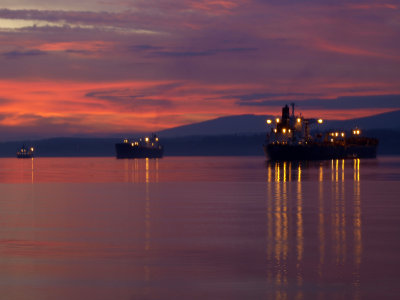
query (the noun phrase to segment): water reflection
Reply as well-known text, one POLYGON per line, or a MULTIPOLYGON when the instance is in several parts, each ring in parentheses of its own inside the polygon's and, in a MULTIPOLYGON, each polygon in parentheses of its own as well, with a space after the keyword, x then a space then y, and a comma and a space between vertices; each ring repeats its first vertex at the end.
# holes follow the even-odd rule
POLYGON ((322 267, 324 263, 325 255, 325 228, 324 221, 325 223, 324 201, 324 193, 323 174, 324 174, 322 165, 320 165, 319 170, 319 182, 318 205, 318 231, 319 251, 319 255, 318 274, 321 279, 322 275, 322 267))
POLYGON ((296 196, 297 194, 296 209, 296 228, 297 226, 296 235, 296 248, 297 252, 296 261, 296 277, 297 285, 299 289, 297 292, 296 299, 303 299, 303 294, 301 288, 303 284, 302 263, 304 247, 303 240, 304 239, 303 234, 304 230, 303 229, 303 199, 301 179, 301 167, 299 164, 298 169, 298 174, 297 189, 296 196))
POLYGON ((124 165, 124 181, 127 182, 136 183, 143 182, 147 183, 154 182, 159 182, 159 159, 150 159, 146 158, 144 159, 129 159, 123 161, 124 165))
POLYGON ((353 283, 355 287, 359 287, 360 283, 360 268, 362 253, 362 238, 361 207, 360 179, 360 160, 355 158, 354 163, 354 209, 353 221, 354 251, 354 255, 355 275, 353 283))
POLYGON ((388 298, 388 289, 398 296, 397 278, 399 262, 398 249, 399 224, 398 181, 372 181, 374 174, 400 174, 400 159, 394 161, 399 167, 376 168, 373 161, 345 160, 308 163, 285 162, 264 165, 260 158, 167 158, 159 160, 160 170, 155 160, 117 160, 113 158, 47 159, 38 157, 32 160, 0 159, 0 175, 2 198, 0 202, 0 215, 2 222, 0 252, 3 258, 0 275, 11 288, 10 292, 20 291, 20 295, 8 298, 21 298, 33 292, 32 298, 77 299, 90 295, 97 299, 321 299, 363 299, 388 298))
MULTIPOLYGON (((357 300, 358 294, 357 288, 360 284, 360 268, 362 257, 362 240, 360 176, 360 159, 352 160, 332 160, 328 162, 307 163, 303 162, 270 162, 266 164, 267 180, 267 254, 268 264, 267 277, 270 283, 274 284, 276 290, 275 299, 307 299, 304 278, 319 278, 321 284, 333 276, 342 276, 352 278, 353 287, 352 298, 357 300), (312 207, 315 205, 315 209, 307 208, 308 216, 304 216, 304 205, 312 207), (315 275, 309 274, 315 271, 315 275), (292 286, 296 286, 295 292, 292 286)), ((324 297, 323 284, 317 294, 322 300, 324 297)))

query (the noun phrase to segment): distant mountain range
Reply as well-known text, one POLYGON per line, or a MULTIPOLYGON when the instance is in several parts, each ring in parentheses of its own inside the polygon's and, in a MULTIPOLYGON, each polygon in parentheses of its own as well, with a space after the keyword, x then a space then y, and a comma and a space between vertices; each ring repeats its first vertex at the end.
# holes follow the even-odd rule
MULTIPOLYGON (((173 137, 198 136, 209 136, 234 134, 243 135, 261 133, 267 131, 266 123, 266 119, 274 118, 274 116, 266 115, 240 115, 236 116, 223 117, 211 120, 173 128, 159 132, 160 137, 166 138, 173 137)), ((379 129, 383 129, 400 130, 400 110, 367 117, 348 120, 326 120, 321 127, 323 129, 351 129, 357 126, 362 130, 379 129)))
MULTIPOLYGON (((265 121, 273 116, 240 115, 220 118, 199 123, 169 129, 159 133, 162 143, 165 147, 165 156, 184 156, 197 155, 201 156, 212 155, 263 155, 262 147, 267 129, 265 121)), ((329 120, 324 122, 321 129, 351 129, 358 126, 366 136, 379 138, 378 154, 400 155, 400 110, 394 112, 386 113, 364 118, 341 121, 329 120)), ((120 142, 122 138, 57 138, 29 141, 23 141, 29 146, 36 148, 35 155, 39 157, 64 157, 79 156, 83 157, 96 156, 115 156, 115 143, 120 142)), ((22 146, 22 141, 12 141, 0 143, 0 157, 15 157, 16 151, 22 146)))
MULTIPOLYGON (((161 141, 165 148, 165 156, 216 156, 263 155, 263 151, 262 146, 265 139, 265 133, 259 133, 257 134, 241 134, 198 136, 178 137, 170 138, 162 138, 161 141)), ((38 157, 68 157, 115 156, 115 143, 120 142, 122 139, 108 138, 55 138, 27 142, 28 146, 32 146, 36 149, 35 154, 38 157)), ((378 138, 379 140, 378 154, 395 155, 400 155, 400 130, 376 129, 374 130, 364 130, 365 135, 378 138)), ((0 143, 0 157, 15 157, 17 151, 23 142, 8 142, 0 143)))

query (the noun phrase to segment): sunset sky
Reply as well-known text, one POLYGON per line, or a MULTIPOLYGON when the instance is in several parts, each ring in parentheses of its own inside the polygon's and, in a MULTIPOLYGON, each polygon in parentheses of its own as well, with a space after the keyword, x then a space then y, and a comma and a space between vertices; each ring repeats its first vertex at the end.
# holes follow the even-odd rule
POLYGON ((336 119, 347 119, 400 109, 400 1, 342 0, 244 0, 240 1, 218 0, 18 0, 0 0, 0 141, 12 139, 86 135, 101 136, 116 136, 120 133, 155 131, 223 116, 242 114, 278 114, 282 105, 295 101, 304 115, 336 119))

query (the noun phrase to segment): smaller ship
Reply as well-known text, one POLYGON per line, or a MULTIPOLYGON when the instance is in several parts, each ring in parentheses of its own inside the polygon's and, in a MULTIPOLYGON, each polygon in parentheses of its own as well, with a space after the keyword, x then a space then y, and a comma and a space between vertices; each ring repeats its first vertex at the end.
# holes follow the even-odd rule
POLYGON ((322 133, 310 134, 310 127, 314 124, 318 125, 323 123, 323 119, 306 119, 301 115, 295 116, 294 111, 294 104, 292 104, 292 115, 287 104, 282 110, 282 117, 275 120, 275 128, 272 127, 273 120, 267 120, 267 124, 271 125, 271 131, 267 134, 266 141, 263 147, 266 155, 270 160, 321 160, 334 159, 357 158, 375 158, 378 144, 378 139, 361 136, 361 130, 356 128, 349 132, 342 130, 338 130, 322 133))
POLYGON ((33 158, 34 156, 34 148, 32 147, 28 148, 25 144, 23 144, 20 150, 17 151, 17 158, 33 158))
POLYGON ((163 154, 163 146, 160 144, 159 139, 154 133, 149 137, 143 137, 138 140, 133 141, 127 140, 129 139, 124 139, 122 143, 115 144, 116 154, 117 159, 131 158, 162 158, 163 154))

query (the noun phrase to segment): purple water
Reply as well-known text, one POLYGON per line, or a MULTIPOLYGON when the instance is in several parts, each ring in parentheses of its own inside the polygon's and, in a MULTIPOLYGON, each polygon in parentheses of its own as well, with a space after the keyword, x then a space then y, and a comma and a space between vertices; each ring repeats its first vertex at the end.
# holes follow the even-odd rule
POLYGON ((113 158, 70 158, 0 159, 0 294, 2 299, 398 299, 400 290, 400 157, 384 157, 373 160, 341 160, 307 163, 266 163, 264 157, 168 157, 157 160, 117 160, 113 158))

